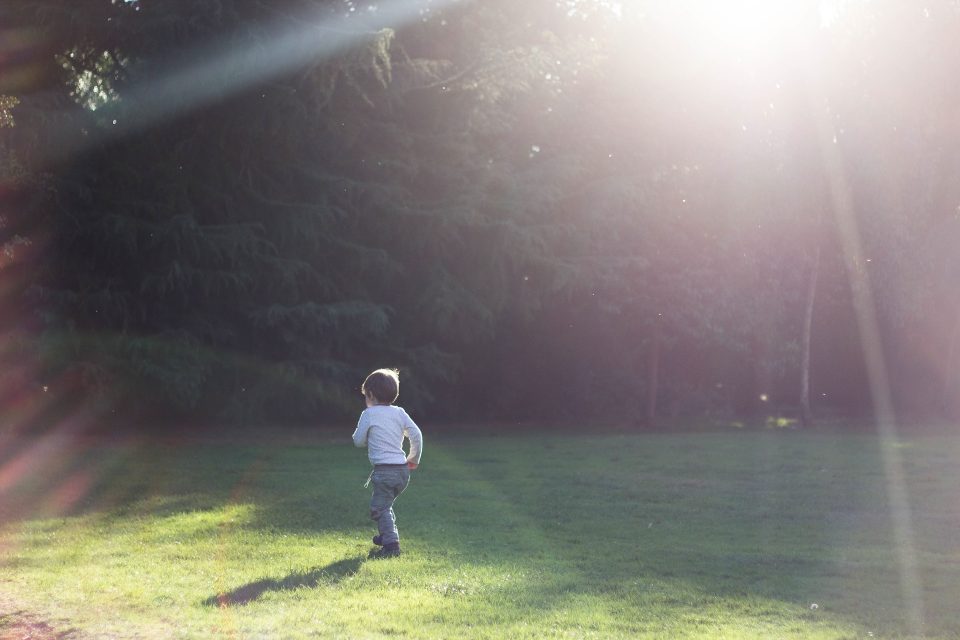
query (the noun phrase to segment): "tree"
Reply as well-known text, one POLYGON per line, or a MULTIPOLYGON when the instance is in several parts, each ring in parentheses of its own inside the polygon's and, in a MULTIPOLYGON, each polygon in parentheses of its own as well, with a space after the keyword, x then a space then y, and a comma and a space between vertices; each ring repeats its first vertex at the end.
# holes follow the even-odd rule
MULTIPOLYGON (((353 46, 340 48, 336 56, 283 65, 240 86, 232 78, 212 76, 211 87, 182 82, 203 96, 155 94, 187 73, 168 60, 189 60, 205 52, 220 61, 222 50, 206 43, 229 42, 235 51, 264 51, 250 59, 261 70, 279 23, 299 30, 318 5, 292 1, 270 5, 238 0, 217 5, 166 6, 103 2, 90 11, 53 2, 22 3, 14 17, 57 36, 61 93, 73 104, 71 119, 55 135, 70 131, 79 141, 57 174, 57 206, 50 211, 56 258, 38 278, 37 289, 47 322, 46 352, 52 373, 79 369, 85 382, 124 398, 151 397, 180 411, 246 416, 312 417, 320 405, 334 413, 350 405, 348 381, 388 358, 417 372, 406 392, 415 406, 429 400, 425 382, 449 378, 465 345, 491 339, 497 318, 507 312, 516 270, 541 254, 536 205, 513 211, 517 192, 508 179, 499 200, 482 189, 509 175, 510 146, 501 118, 556 47, 545 47, 531 63, 509 68, 533 49, 522 41, 543 39, 535 29, 521 28, 512 47, 494 48, 487 40, 508 18, 486 9, 454 11, 400 32, 378 23, 376 11, 355 20, 353 46), (454 29, 466 38, 452 51, 445 40, 454 29)), ((348 9, 332 2, 320 5, 320 16, 336 16, 348 9)))

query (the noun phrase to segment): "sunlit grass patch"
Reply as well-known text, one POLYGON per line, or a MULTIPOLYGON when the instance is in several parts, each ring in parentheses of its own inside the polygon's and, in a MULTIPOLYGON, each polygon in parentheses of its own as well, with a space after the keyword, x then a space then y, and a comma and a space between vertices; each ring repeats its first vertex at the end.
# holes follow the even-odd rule
POLYGON ((783 429, 786 428, 795 428, 800 426, 800 419, 781 416, 769 416, 766 420, 766 424, 767 428, 783 429))
MULTIPOLYGON (((229 445, 117 451, 81 465, 94 480, 89 493, 63 513, 52 513, 42 495, 57 483, 26 478, 4 496, 20 505, 0 531, 0 592, 19 609, 97 637, 208 637, 214 633, 241 637, 576 638, 759 638, 900 637, 907 624, 878 448, 875 437, 773 431, 683 435, 562 436, 546 434, 432 440, 424 462, 396 506, 405 555, 391 560, 369 560, 373 526, 366 518, 366 462, 362 452, 347 444, 303 447, 229 445), (34 499, 44 507, 34 516, 23 509, 34 499)), ((958 438, 916 439, 902 452, 914 510, 915 538, 929 637, 956 638, 960 623, 955 604, 960 591, 960 504, 956 499, 958 438)))

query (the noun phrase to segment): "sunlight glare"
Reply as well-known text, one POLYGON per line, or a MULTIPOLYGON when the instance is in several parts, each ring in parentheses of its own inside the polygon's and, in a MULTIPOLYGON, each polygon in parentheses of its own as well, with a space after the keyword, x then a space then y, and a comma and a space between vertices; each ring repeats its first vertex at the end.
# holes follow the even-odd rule
POLYGON ((834 26, 839 19, 840 15, 840 10, 836 2, 821 2, 819 7, 820 21, 820 27, 824 29, 828 29, 834 26))
POLYGON ((689 18, 690 25, 703 43, 743 50, 772 47, 788 30, 796 27, 804 17, 804 3, 790 2, 782 0, 727 0, 723 2, 695 2, 689 18))
POLYGON ((732 56, 757 55, 781 49, 792 39, 801 34, 832 26, 840 17, 839 0, 680 0, 657 9, 654 14, 678 31, 681 37, 712 55, 732 56))

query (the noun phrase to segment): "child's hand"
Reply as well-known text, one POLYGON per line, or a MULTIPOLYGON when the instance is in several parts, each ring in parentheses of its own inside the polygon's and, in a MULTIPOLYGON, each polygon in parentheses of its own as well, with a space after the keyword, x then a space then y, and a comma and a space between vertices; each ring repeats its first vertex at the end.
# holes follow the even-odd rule
POLYGON ((417 468, 418 464, 412 460, 408 460, 407 463, 408 469, 413 470, 417 468))

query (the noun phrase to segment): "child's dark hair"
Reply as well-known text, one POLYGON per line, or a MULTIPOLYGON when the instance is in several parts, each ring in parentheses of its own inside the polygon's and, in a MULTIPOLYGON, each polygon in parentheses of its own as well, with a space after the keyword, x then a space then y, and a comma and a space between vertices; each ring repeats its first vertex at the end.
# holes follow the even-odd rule
POLYGON ((378 369, 367 376, 360 390, 366 395, 371 397, 380 404, 392 404, 397 398, 399 394, 399 371, 395 369, 378 369))

